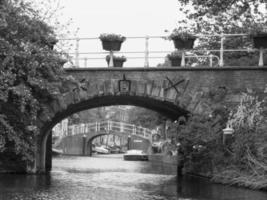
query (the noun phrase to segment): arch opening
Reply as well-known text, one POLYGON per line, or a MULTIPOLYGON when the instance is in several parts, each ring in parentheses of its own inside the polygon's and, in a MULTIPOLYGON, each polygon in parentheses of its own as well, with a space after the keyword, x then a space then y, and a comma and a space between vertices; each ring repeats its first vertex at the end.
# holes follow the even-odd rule
POLYGON ((48 150, 50 144, 52 140, 51 133, 52 128, 59 122, 63 119, 75 113, 86 110, 105 106, 122 105, 130 105, 149 109, 157 112, 161 114, 167 118, 171 120, 175 120, 181 116, 188 116, 189 112, 185 110, 180 108, 174 104, 169 102, 150 98, 148 97, 138 97, 134 96, 134 97, 127 95, 121 96, 110 96, 98 97, 88 100, 83 101, 78 103, 69 105, 66 109, 60 112, 56 113, 52 119, 49 122, 45 123, 41 130, 40 136, 38 140, 37 149, 36 166, 36 171, 41 172, 45 172, 49 169, 51 169, 51 165, 47 164, 49 159, 47 154, 52 154, 48 150))

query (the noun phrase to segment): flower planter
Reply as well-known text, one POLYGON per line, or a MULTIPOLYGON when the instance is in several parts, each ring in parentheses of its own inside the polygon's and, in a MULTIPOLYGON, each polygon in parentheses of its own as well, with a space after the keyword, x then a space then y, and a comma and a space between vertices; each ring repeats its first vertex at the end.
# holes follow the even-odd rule
MULTIPOLYGON (((115 67, 123 67, 123 64, 125 61, 121 59, 113 59, 114 68, 115 67)), ((106 60, 108 65, 109 65, 110 59, 108 59, 106 60)))
POLYGON ((178 49, 192 49, 194 44, 194 42, 196 38, 189 38, 185 40, 184 40, 180 38, 175 38, 171 39, 173 40, 175 48, 178 49))
POLYGON ((262 48, 267 48, 267 34, 260 34, 253 36, 253 39, 254 47, 259 49, 262 48))
POLYGON ((108 41, 102 40, 102 46, 104 50, 109 51, 120 51, 121 47, 122 41, 108 41))
POLYGON ((103 49, 109 51, 120 51, 121 45, 121 43, 125 41, 126 39, 127 38, 123 36, 118 34, 110 34, 104 33, 99 36, 100 41, 101 39, 103 49))
POLYGON ((181 65, 182 58, 178 57, 174 58, 169 58, 169 59, 171 62, 171 66, 176 67, 180 67, 181 65))
MULTIPOLYGON (((113 66, 116 67, 123 67, 123 63, 127 60, 124 56, 113 56, 113 66)), ((107 54, 106 59, 108 66, 110 66, 110 55, 108 55, 107 54)))

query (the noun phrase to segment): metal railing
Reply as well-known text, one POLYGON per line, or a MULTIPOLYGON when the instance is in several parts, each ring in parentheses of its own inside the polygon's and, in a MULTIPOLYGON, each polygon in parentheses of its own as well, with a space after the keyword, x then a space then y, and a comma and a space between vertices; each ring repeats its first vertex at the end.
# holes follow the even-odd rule
POLYGON ((140 126, 136 126, 136 125, 123 122, 119 122, 107 120, 108 121, 104 121, 89 123, 83 123, 76 125, 72 125, 68 126, 68 136, 78 135, 80 134, 85 135, 98 132, 110 134, 112 132, 117 132, 122 133, 128 135, 136 135, 146 139, 151 139, 152 135, 154 131, 140 126))
MULTIPOLYGON (((263 56, 265 49, 246 48, 242 49, 225 49, 225 39, 231 37, 249 37, 249 34, 214 34, 212 35, 196 35, 199 39, 203 38, 212 37, 220 37, 220 49, 194 49, 190 50, 182 51, 182 57, 181 66, 184 67, 185 65, 185 58, 207 59, 210 67, 216 66, 220 67, 224 67, 224 57, 226 52, 259 52, 259 57, 258 66, 264 66, 263 56), (215 55, 216 52, 219 55, 215 55)), ((88 67, 87 60, 105 60, 105 56, 104 58, 103 55, 108 55, 114 52, 109 52, 99 49, 99 51, 82 51, 81 44, 86 41, 96 41, 100 44, 102 43, 98 37, 93 37, 91 38, 69 38, 59 39, 62 41, 74 41, 74 50, 67 52, 70 56, 75 67, 88 67), (81 65, 81 61, 84 61, 84 66, 81 65), (93 55, 95 57, 89 57, 93 55)), ((115 53, 122 54, 128 54, 127 59, 143 59, 144 67, 151 67, 149 63, 153 59, 164 59, 168 53, 172 52, 174 50, 150 50, 149 46, 152 39, 161 39, 165 41, 172 42, 167 40, 167 36, 143 36, 139 37, 127 37, 126 42, 130 40, 144 40, 144 51, 121 51, 115 53), (131 56, 134 54, 138 56, 131 56)))

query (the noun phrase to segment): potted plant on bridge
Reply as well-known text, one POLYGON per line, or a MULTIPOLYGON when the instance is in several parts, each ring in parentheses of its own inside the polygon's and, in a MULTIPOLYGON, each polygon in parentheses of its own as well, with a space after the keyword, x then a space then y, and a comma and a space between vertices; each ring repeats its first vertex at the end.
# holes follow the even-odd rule
POLYGON ((250 33, 250 35, 253 39, 254 47, 259 49, 263 48, 267 48, 267 27, 265 27, 261 25, 257 25, 253 27, 252 26, 250 33))
POLYGON ((104 50, 111 51, 119 51, 121 47, 121 45, 126 39, 127 38, 121 35, 115 34, 108 34, 104 33, 99 36, 99 38, 102 42, 102 46, 104 50))
POLYGON ((250 28, 250 36, 252 37, 254 46, 255 48, 259 49, 259 66, 264 66, 264 58, 263 60, 264 49, 266 49, 267 47, 267 27, 266 27, 262 25, 258 25, 258 24, 253 27, 250 28))
MULTIPOLYGON (((126 57, 122 56, 113 56, 114 67, 123 67, 123 63, 127 60, 126 57)), ((110 59, 110 55, 107 55, 106 58, 106 60, 109 66, 110 59)))
POLYGON ((177 51, 174 51, 167 55, 167 57, 170 61, 171 62, 171 66, 181 66, 182 57, 182 53, 181 52, 176 50, 177 51))
POLYGON ((192 49, 194 44, 194 42, 197 37, 190 33, 191 32, 184 31, 180 29, 174 29, 172 33, 170 34, 168 38, 174 42, 174 45, 176 49, 192 49))

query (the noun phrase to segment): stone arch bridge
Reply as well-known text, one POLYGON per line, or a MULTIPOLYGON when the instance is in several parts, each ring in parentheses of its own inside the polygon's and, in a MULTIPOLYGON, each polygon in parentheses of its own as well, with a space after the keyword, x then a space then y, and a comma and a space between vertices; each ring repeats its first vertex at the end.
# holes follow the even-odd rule
POLYGON ((64 154, 75 155, 86 155, 91 156, 92 152, 92 143, 93 139, 103 135, 115 135, 128 138, 129 145, 133 147, 138 145, 134 145, 134 141, 140 141, 139 148, 142 148, 142 150, 147 151, 151 144, 152 140, 152 136, 154 131, 140 126, 136 126, 136 125, 123 122, 119 122, 107 120, 108 121, 104 121, 82 124, 68 126, 68 134, 64 137, 56 144, 53 146, 56 148, 62 149, 64 154))
POLYGON ((263 67, 227 67, 215 68, 199 67, 193 68, 185 67, 177 68, 88 68, 84 69, 80 68, 65 69, 69 79, 70 80, 61 84, 67 89, 59 94, 55 94, 55 98, 39 116, 37 122, 37 126, 41 131, 36 140, 35 162, 28 168, 33 172, 46 172, 46 164, 49 160, 46 155, 47 149, 51 149, 51 145, 46 141, 51 141, 51 130, 55 124, 72 114, 80 111, 101 106, 118 105, 132 105, 144 107, 158 112, 173 120, 181 116, 188 116, 188 114, 211 114, 218 104, 222 104, 230 109, 234 105, 238 103, 243 92, 247 92, 262 98, 266 98, 267 90, 267 68, 263 67), (72 84, 74 79, 78 80, 78 84, 72 84))

